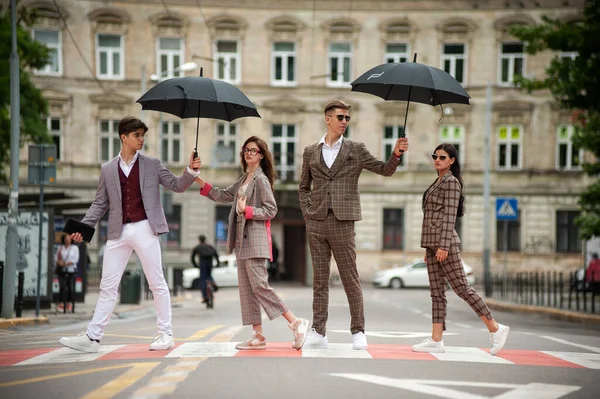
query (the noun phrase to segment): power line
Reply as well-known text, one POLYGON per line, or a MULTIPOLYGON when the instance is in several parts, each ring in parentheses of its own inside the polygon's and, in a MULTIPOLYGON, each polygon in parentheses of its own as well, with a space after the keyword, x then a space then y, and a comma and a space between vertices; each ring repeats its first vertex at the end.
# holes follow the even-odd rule
POLYGON ((62 14, 56 0, 52 0, 58 14, 63 24, 65 30, 68 34, 81 58, 93 79, 95 80, 99 87, 104 93, 108 95, 109 93, 103 86, 101 82, 97 77, 94 72, 91 66, 85 58, 81 49, 70 29, 65 18, 62 14))

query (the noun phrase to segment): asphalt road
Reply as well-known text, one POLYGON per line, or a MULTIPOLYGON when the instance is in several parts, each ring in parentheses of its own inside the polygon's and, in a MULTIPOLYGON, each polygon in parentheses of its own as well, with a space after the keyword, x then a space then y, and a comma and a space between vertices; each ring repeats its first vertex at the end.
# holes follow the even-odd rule
MULTIPOLYGON (((187 292, 185 300, 174 303, 173 318, 176 347, 168 352, 151 352, 147 350, 155 331, 155 316, 152 308, 122 313, 109 324, 98 355, 81 354, 59 346, 60 336, 76 334, 85 330, 86 322, 70 318, 54 318, 51 324, 0 331, 0 398, 287 398, 481 398, 594 398, 600 391, 600 326, 587 325, 518 313, 493 312, 498 321, 512 327, 505 350, 495 357, 486 352, 489 347, 489 336, 484 326, 470 308, 452 293, 448 295, 449 310, 445 342, 447 353, 437 355, 412 353, 409 346, 430 335, 430 298, 427 290, 397 290, 364 288, 369 350, 352 351, 347 302, 342 287, 332 288, 328 329, 329 350, 291 350, 292 335, 283 318, 264 322, 264 332, 269 342, 267 351, 238 352, 232 346, 252 334, 249 327, 242 327, 236 289, 221 289, 217 294, 215 308, 209 311, 200 303, 198 292, 187 292)), ((311 318, 311 288, 296 286, 275 286, 291 310, 301 317, 311 318)))

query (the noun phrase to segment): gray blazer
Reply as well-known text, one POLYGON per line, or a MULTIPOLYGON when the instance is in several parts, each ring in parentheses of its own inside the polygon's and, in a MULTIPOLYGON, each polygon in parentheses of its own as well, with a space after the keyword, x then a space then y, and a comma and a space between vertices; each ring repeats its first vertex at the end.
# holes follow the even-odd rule
POLYGON ((255 171, 252 181, 250 181, 246 190, 246 209, 245 213, 238 215, 236 209, 239 188, 246 179, 247 174, 245 174, 233 184, 223 190, 206 183, 200 194, 206 196, 215 202, 224 203, 233 203, 229 216, 228 223, 227 252, 231 253, 236 248, 236 257, 241 260, 256 258, 263 258, 272 259, 270 220, 275 217, 278 211, 274 196, 268 179, 260 167, 255 171))
MULTIPOLYGON (((194 183, 195 176, 185 171, 182 176, 176 177, 157 159, 138 154, 141 194, 148 221, 155 234, 163 234, 169 231, 160 198, 159 184, 175 192, 183 192, 194 183)), ((94 227, 108 209, 109 213, 108 228, 108 240, 118 239, 121 235, 123 225, 122 202, 119 174, 119 156, 101 166, 101 172, 96 196, 82 222, 94 227)))

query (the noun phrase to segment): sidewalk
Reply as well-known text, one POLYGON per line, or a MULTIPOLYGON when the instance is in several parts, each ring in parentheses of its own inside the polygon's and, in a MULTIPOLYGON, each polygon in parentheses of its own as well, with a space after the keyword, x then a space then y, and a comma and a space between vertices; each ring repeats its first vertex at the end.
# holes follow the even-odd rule
MULTIPOLYGON (((75 303, 75 313, 64 313, 56 311, 55 303, 50 309, 40 309, 40 316, 36 317, 34 309, 23 310, 21 318, 0 318, 0 329, 5 329, 20 326, 43 324, 47 324, 60 321, 61 323, 68 322, 75 322, 89 320, 92 318, 95 306, 99 296, 99 291, 94 292, 88 292, 85 297, 85 303, 75 303)), ((119 316, 119 314, 141 310, 146 308, 153 307, 153 301, 151 297, 146 301, 142 292, 140 304, 123 304, 117 303, 113 312, 113 316, 119 316)), ((174 303, 183 300, 183 296, 181 295, 176 297, 172 295, 171 300, 174 303)))
POLYGON ((536 314, 545 315, 552 318, 582 323, 600 324, 600 315, 598 314, 587 313, 551 307, 519 304, 497 300, 490 298, 485 298, 486 303, 490 309, 495 309, 504 311, 536 314))

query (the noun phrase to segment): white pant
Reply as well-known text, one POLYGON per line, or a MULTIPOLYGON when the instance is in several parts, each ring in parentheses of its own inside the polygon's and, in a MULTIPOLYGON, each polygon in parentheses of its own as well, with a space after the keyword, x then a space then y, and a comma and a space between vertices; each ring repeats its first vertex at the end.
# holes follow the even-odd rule
POLYGON ((154 234, 147 220, 134 223, 123 224, 122 235, 117 240, 108 240, 104 252, 99 297, 92 320, 87 329, 87 334, 90 338, 100 340, 104 334, 104 330, 113 312, 117 299, 117 291, 124 271, 133 250, 141 260, 143 270, 154 298, 154 303, 157 314, 157 325, 158 331, 172 335, 171 324, 171 312, 170 293, 163 274, 161 259, 161 250, 158 236, 154 234))

